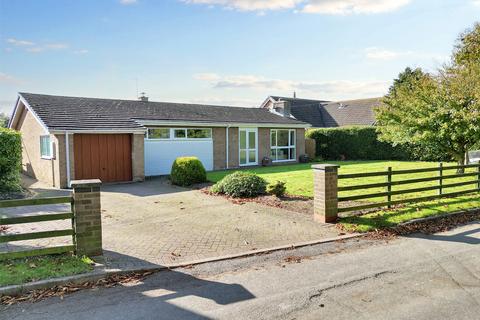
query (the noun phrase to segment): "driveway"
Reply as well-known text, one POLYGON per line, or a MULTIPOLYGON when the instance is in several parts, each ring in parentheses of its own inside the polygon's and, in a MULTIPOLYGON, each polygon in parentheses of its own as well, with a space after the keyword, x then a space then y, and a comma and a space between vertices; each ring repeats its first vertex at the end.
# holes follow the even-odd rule
MULTIPOLYGON (((254 203, 236 204, 221 197, 207 195, 199 191, 172 186, 165 178, 155 178, 145 182, 102 186, 101 200, 102 206, 103 245, 106 263, 111 269, 125 269, 156 266, 170 266, 182 263, 189 263, 209 258, 225 256, 322 239, 335 237, 339 234, 335 227, 314 222, 312 216, 254 203)), ((69 211, 69 205, 50 205, 3 209, 1 213, 11 216, 69 211)), ((45 239, 15 242, 1 245, 0 251, 13 250, 18 247, 33 248, 71 243, 71 237, 45 239)), ((69 228, 69 221, 55 221, 11 226, 7 233, 20 233, 69 228)), ((32 188, 38 197, 64 195, 70 192, 32 184, 32 188)))
POLYGON ((170 265, 221 256, 321 239, 334 237, 339 234, 334 227, 315 223, 311 216, 253 203, 235 204, 221 197, 207 195, 197 190, 191 190, 173 186, 164 178, 157 178, 141 183, 102 186, 102 208, 105 256, 110 268, 127 268, 148 265, 170 265))

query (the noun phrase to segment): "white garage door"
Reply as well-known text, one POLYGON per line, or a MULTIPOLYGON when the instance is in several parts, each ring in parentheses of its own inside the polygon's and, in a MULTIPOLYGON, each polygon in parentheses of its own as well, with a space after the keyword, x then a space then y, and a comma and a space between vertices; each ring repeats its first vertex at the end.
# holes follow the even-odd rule
POLYGON ((194 156, 199 158, 207 171, 213 170, 213 142, 211 139, 207 140, 202 139, 192 140, 149 140, 145 139, 145 175, 148 176, 165 175, 170 174, 171 168, 174 161, 177 157, 188 156, 194 156))

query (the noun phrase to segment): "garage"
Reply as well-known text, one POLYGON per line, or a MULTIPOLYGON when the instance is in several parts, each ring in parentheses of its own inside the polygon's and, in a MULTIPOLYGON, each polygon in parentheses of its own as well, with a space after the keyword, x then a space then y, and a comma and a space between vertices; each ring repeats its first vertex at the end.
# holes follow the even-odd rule
POLYGON ((119 182, 132 180, 132 147, 131 134, 74 134, 74 157, 75 179, 99 179, 103 182, 119 182))
POLYGON ((212 132, 210 128, 149 128, 145 140, 145 176, 151 176, 166 175, 170 174, 171 168, 173 163, 177 157, 188 156, 194 156, 199 158, 207 171, 213 170, 213 147, 212 132))

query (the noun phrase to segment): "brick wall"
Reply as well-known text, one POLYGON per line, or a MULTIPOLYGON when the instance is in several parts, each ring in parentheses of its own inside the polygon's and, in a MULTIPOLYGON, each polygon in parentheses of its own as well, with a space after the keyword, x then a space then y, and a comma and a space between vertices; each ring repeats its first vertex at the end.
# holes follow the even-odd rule
POLYGON ((144 156, 144 133, 140 134, 132 134, 132 181, 145 181, 144 156))
POLYGON ((22 135, 22 170, 26 175, 43 182, 51 186, 58 187, 60 179, 59 175, 58 148, 58 142, 55 136, 51 135, 51 139, 54 144, 56 159, 42 159, 40 151, 40 136, 47 134, 44 129, 31 113, 26 108, 22 108, 22 113, 15 127, 22 135))

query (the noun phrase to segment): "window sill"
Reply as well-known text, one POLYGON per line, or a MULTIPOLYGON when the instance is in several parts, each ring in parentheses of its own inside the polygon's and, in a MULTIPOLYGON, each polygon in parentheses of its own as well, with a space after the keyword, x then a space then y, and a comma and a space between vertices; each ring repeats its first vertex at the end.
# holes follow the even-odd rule
POLYGON ((46 160, 51 160, 55 158, 53 157, 41 156, 41 159, 46 160))

